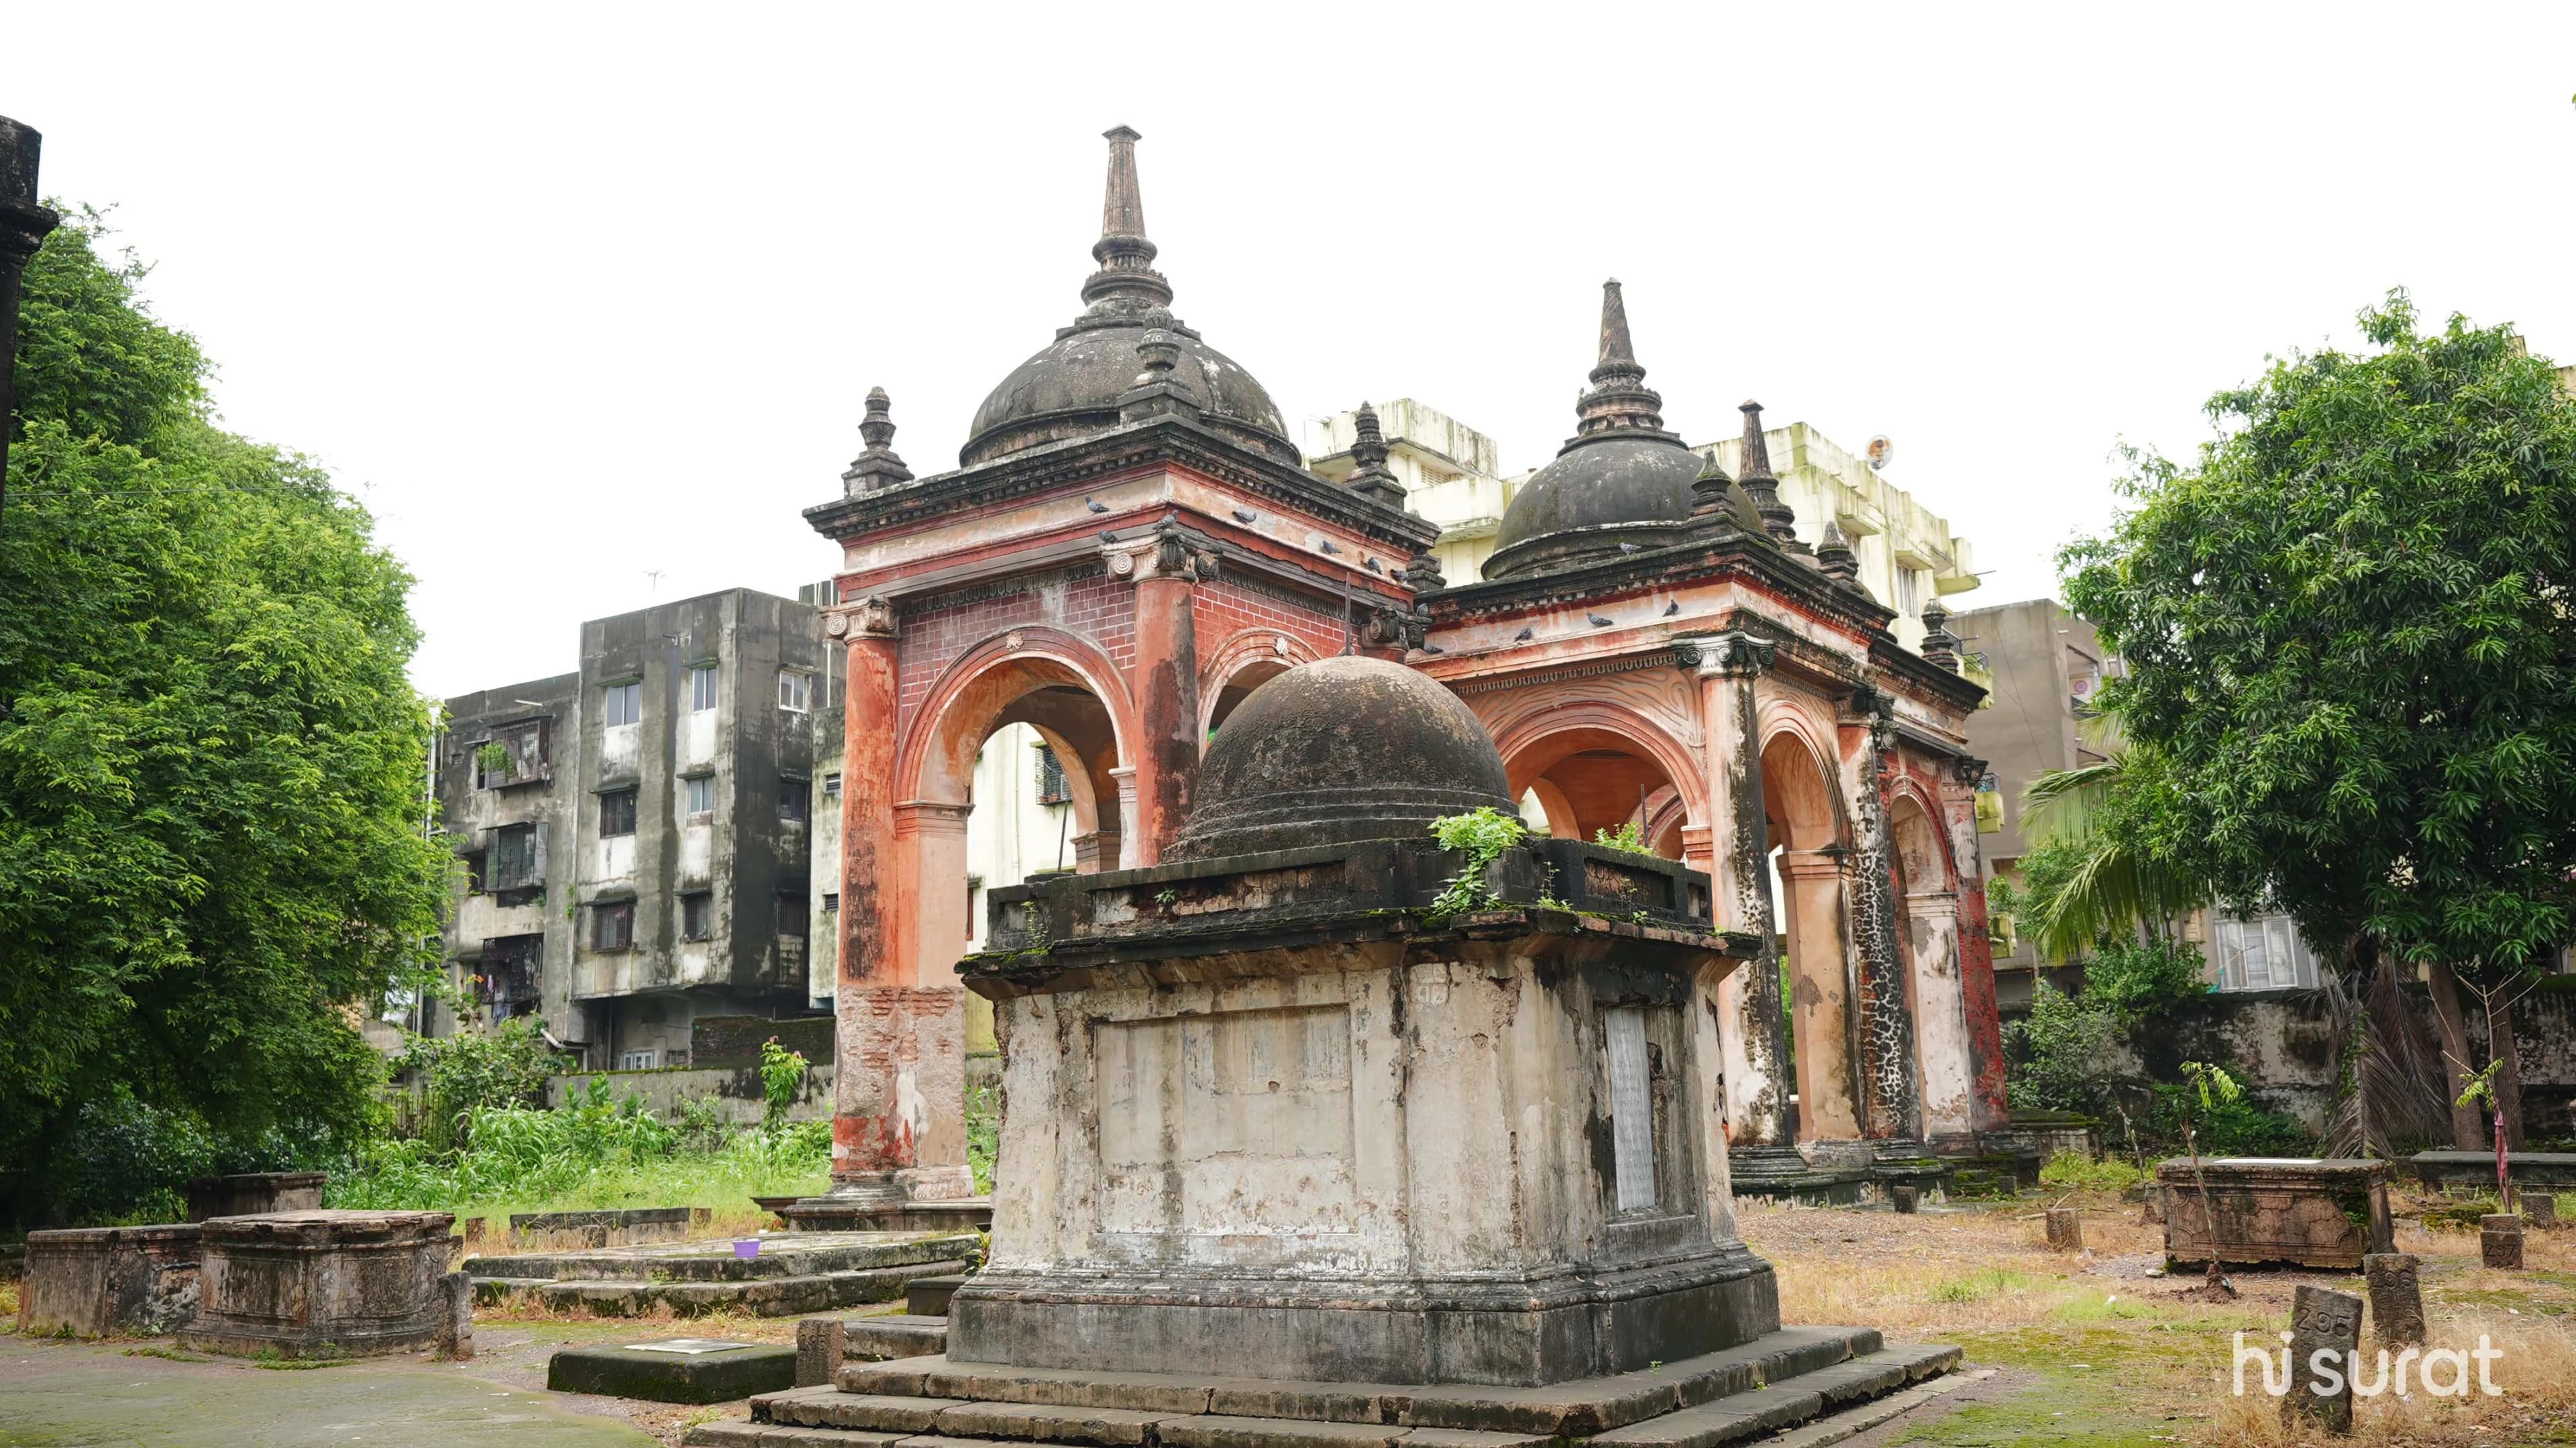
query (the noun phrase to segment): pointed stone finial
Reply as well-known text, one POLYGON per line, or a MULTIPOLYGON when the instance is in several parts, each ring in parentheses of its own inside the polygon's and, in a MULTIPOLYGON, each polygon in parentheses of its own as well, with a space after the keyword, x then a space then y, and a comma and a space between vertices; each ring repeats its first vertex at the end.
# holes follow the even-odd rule
POLYGON ((1613 430, 1663 431, 1659 394, 1643 386, 1646 371, 1636 360, 1620 282, 1614 278, 1604 282, 1597 366, 1588 375, 1593 387, 1578 398, 1578 436, 1613 430))
POLYGON ((1836 520, 1828 518, 1822 538, 1814 553, 1815 564, 1826 574, 1844 583, 1856 586, 1860 563, 1836 520))
POLYGON ((1446 580, 1435 554, 1426 548, 1414 554, 1400 577, 1417 595, 1446 587, 1446 580))
POLYGON ((1738 478, 1763 521, 1765 531, 1791 551, 1808 551, 1795 535, 1795 512, 1780 499, 1778 481, 1771 468, 1762 422, 1762 404, 1749 399, 1739 406, 1745 420, 1739 459, 1738 478))
POLYGON ((1147 237, 1135 153, 1139 133, 1123 124, 1103 133, 1111 145, 1104 198, 1102 234, 1092 251, 1099 268, 1086 282, 1081 295, 1094 315, 1135 314, 1169 306, 1174 294, 1167 280, 1150 266, 1158 250, 1147 237))
POLYGON ((1383 438, 1380 421, 1371 404, 1364 401, 1355 412, 1355 440, 1352 451, 1357 466, 1345 485, 1351 490, 1375 501, 1400 509, 1408 492, 1387 466, 1389 449, 1383 438))
POLYGON ((1728 492, 1732 481, 1721 467, 1712 452, 1706 459, 1692 486, 1694 517, 1711 518, 1726 513, 1729 506, 1728 492))
POLYGON ((1921 616, 1925 631, 1921 655, 1930 663, 1953 672, 1959 672, 1962 663, 1958 650, 1960 640, 1945 627, 1950 613, 1935 596, 1924 605, 1921 616))
POLYGON ((913 480, 913 475, 890 445, 896 430, 890 419, 890 399, 882 387, 872 387, 866 397, 866 412, 860 427, 865 448, 842 475, 847 496, 855 497, 913 480))

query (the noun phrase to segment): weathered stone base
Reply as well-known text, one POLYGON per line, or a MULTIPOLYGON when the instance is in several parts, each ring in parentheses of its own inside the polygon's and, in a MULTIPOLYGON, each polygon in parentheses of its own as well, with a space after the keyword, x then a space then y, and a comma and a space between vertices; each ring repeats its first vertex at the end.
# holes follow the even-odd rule
POLYGON ((854 1318, 845 1323, 844 1354, 854 1361, 885 1360, 941 1354, 945 1351, 949 1321, 946 1316, 901 1314, 854 1318))
POLYGON ((1785 1146, 1730 1146, 1727 1153, 1733 1197, 1820 1207, 1858 1205, 1868 1193, 1870 1178, 1867 1167, 1823 1168, 1812 1166, 1796 1149, 1785 1146))
POLYGON ((1732 1348, 1635 1372, 1531 1388, 1260 1380, 1187 1374, 1036 1369, 953 1362, 943 1357, 846 1366, 835 1389, 805 1389, 753 1398, 751 1420, 701 1424, 683 1441, 693 1448, 804 1448, 862 1442, 936 1448, 953 1439, 1063 1442, 1160 1448, 1539 1448, 1550 1440, 1588 1439, 1619 1448, 1708 1448, 1755 1438, 1945 1373, 1960 1360, 1956 1347, 1884 1345, 1877 1331, 1792 1327, 1732 1348))
POLYGON ((983 1272, 960 1288, 951 1306, 950 1355, 957 1361, 1105 1370, 1149 1370, 1180 1361, 1224 1362, 1237 1373, 1264 1378, 1537 1385, 1638 1369, 1755 1340, 1779 1327, 1777 1285, 1769 1264, 1735 1244, 1641 1268, 1520 1280, 1313 1281, 1248 1275, 1191 1277, 1170 1273, 1130 1280, 983 1272))
POLYGON ((2168 1264, 2175 1271, 2206 1265, 2213 1253, 2226 1263, 2249 1265, 2279 1262, 2321 1269, 2360 1270, 2365 1254, 2392 1251, 2392 1225, 2387 1195, 2389 1164, 2378 1160, 2206 1158, 2196 1171, 2188 1160, 2169 1160, 2158 1166, 2168 1264), (2199 1180, 2206 1176, 2209 1201, 2204 1205, 2199 1180))
POLYGON ((202 1224, 202 1292, 199 1315, 179 1336, 183 1346, 239 1356, 272 1352, 289 1357, 330 1357, 407 1352, 436 1344, 448 1309, 441 1290, 453 1217, 448 1213, 316 1210, 212 1219, 202 1224))
POLYGON ((778 1345, 732 1344, 697 1352, 659 1351, 648 1345, 570 1348, 558 1351, 548 1360, 548 1390, 685 1404, 723 1402, 786 1389, 795 1384, 796 1348, 778 1345))
POLYGON ((467 1259, 479 1302, 499 1303, 522 1297, 556 1310, 584 1309, 605 1316, 638 1316, 666 1307, 682 1317, 727 1309, 762 1316, 792 1316, 843 1309, 902 1297, 913 1279, 960 1272, 977 1244, 972 1236, 845 1232, 814 1234, 774 1234, 761 1238, 757 1256, 739 1258, 731 1241, 639 1245, 584 1251, 482 1256, 467 1259))
POLYGON ((196 1316, 199 1301, 201 1232, 194 1223, 127 1227, 37 1231, 27 1240, 16 1330, 30 1336, 63 1334, 84 1337, 124 1334, 151 1335, 172 1331, 196 1316))

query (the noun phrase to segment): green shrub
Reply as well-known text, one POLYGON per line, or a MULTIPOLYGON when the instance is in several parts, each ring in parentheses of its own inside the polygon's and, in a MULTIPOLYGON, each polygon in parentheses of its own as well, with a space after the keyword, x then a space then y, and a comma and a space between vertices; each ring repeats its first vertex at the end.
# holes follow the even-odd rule
POLYGON ((990 1086, 978 1086, 966 1092, 965 1121, 969 1162, 977 1194, 988 1194, 992 1188, 993 1165, 997 1156, 1000 1113, 997 1089, 990 1086))
POLYGON ((799 1052, 783 1047, 773 1035, 762 1045, 760 1071, 764 1087, 766 1126, 773 1131, 785 1123, 787 1113, 793 1106, 808 1072, 807 1058, 799 1052))
POLYGON ((1601 829, 1596 831, 1594 843, 1599 846, 1636 854, 1651 854, 1652 852, 1642 834, 1642 828, 1639 822, 1632 820, 1621 824, 1617 830, 1601 829))
POLYGON ((1526 837, 1528 829, 1520 819, 1487 806, 1465 814, 1439 818, 1432 822, 1431 832, 1444 850, 1463 855, 1462 867, 1431 907, 1434 916, 1474 911, 1491 901, 1484 879, 1487 866, 1526 837))
POLYGON ((2126 1161, 2113 1156, 2096 1161, 2076 1152, 2059 1152, 2042 1168, 2039 1180, 2043 1188, 2061 1191, 2119 1192, 2145 1181, 2145 1174, 2126 1161))
POLYGON ((425 1109, 419 1132, 434 1150, 448 1150, 470 1141, 470 1125, 479 1112, 506 1107, 543 1106, 547 1080, 562 1070, 567 1060, 547 1046, 533 1018, 523 1017, 505 1021, 488 1031, 464 1031, 444 1038, 413 1037, 397 1067, 417 1073, 425 1089, 425 1109))
POLYGON ((2084 996, 2133 1027, 2187 1000, 2207 994, 2210 988, 2205 976, 2206 962, 2197 945, 2181 940, 2128 938, 2103 943, 2085 965, 2084 996))
POLYGON ((2124 1028, 2114 1014, 2089 1000, 2070 997, 2043 979, 2036 984, 2030 1015, 2007 1028, 2008 1098, 2013 1109, 2071 1111, 2104 1118, 2114 1115, 2114 1069, 2124 1028))

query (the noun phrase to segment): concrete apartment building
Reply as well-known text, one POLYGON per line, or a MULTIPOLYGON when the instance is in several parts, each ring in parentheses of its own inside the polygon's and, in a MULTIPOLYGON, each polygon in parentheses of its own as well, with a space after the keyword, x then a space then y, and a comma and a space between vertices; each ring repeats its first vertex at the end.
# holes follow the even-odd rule
MULTIPOLYGON (((838 651, 823 648, 810 605, 738 588, 583 624, 579 672, 450 699, 433 766, 445 833, 461 864, 445 948, 458 980, 493 1020, 532 1014, 589 1069, 644 1069, 687 1064, 691 1022, 700 1015, 795 1015, 809 1012, 816 814, 821 807, 815 736, 822 715, 837 742, 838 651)), ((423 1028, 434 1035, 455 1025, 433 1010, 423 1028)))

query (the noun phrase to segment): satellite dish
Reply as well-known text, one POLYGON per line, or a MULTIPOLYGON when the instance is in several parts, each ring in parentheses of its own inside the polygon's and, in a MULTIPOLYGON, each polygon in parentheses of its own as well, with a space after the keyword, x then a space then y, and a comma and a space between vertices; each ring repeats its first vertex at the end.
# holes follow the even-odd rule
POLYGON ((1866 449, 1866 461, 1873 471, 1883 470, 1893 458, 1893 444, 1890 438, 1883 434, 1871 437, 1866 449))

